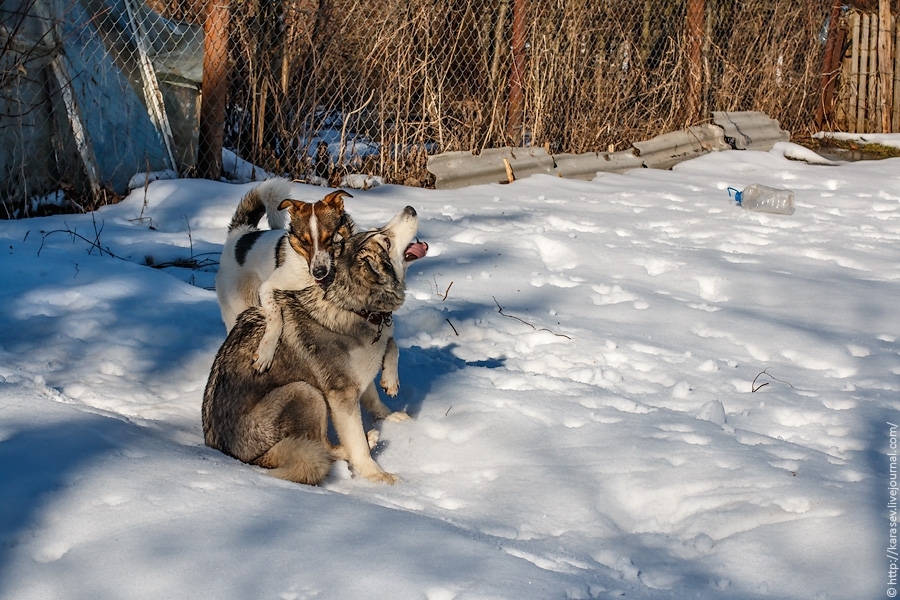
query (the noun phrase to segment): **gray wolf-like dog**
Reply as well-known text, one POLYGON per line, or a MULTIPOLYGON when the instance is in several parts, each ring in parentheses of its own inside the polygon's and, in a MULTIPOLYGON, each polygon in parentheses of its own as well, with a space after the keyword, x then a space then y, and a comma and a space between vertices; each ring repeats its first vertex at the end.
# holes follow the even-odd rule
MULTIPOLYGON (((398 477, 382 470, 372 457, 361 419, 360 398, 368 407, 367 392, 378 370, 390 368, 382 362, 395 361, 397 354, 392 335, 392 312, 402 305, 405 295, 405 273, 409 262, 424 255, 428 246, 415 240, 419 220, 413 207, 404 208, 383 228, 358 233, 335 243, 334 280, 324 289, 315 283, 299 290, 274 290, 274 303, 284 320, 270 369, 260 372, 253 367, 253 357, 266 330, 266 314, 260 306, 243 311, 216 356, 203 397, 202 416, 206 444, 240 460, 266 468, 276 477, 307 484, 320 484, 335 459, 347 460, 354 474, 375 482, 395 483, 398 477), (340 443, 333 447, 328 437, 329 415, 340 443)), ((377 404, 389 413, 375 392, 377 404)))

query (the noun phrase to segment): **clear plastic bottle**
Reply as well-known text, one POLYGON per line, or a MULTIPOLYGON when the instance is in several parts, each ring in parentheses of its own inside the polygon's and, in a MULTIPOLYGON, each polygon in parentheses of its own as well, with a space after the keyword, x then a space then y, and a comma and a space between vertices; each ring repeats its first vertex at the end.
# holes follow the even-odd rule
POLYGON ((751 184, 742 191, 738 191, 734 188, 728 188, 730 195, 733 190, 736 202, 747 210, 777 214, 790 215, 794 213, 794 194, 791 190, 774 188, 759 184, 751 184))

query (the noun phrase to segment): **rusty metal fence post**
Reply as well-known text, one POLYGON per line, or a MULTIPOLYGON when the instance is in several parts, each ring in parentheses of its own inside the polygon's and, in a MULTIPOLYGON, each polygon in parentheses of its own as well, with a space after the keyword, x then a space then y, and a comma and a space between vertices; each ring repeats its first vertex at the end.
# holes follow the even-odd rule
POLYGON ((685 110, 684 125, 692 125, 700 120, 700 101, 701 91, 703 86, 701 56, 705 18, 705 0, 687 0, 685 26, 685 38, 687 65, 686 71, 685 110))
POLYGON ((514 0, 511 39, 512 57, 509 77, 508 132, 513 144, 518 146, 524 139, 522 128, 524 121, 524 98, 523 81, 525 76, 526 60, 525 42, 526 38, 526 12, 527 0, 514 0))
POLYGON ((228 89, 228 48, 230 11, 229 0, 209 0, 204 23, 204 39, 203 72, 199 124, 198 158, 197 162, 198 172, 204 178, 218 180, 222 173, 222 151, 224 138, 225 112, 228 89))

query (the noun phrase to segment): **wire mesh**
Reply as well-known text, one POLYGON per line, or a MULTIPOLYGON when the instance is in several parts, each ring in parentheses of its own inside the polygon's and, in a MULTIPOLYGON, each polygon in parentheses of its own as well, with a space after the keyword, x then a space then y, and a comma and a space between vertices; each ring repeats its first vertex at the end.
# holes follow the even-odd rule
POLYGON ((245 160, 275 174, 336 185, 348 174, 363 173, 396 183, 430 185, 426 162, 428 154, 511 145, 544 146, 553 153, 615 150, 668 131, 707 121, 712 110, 760 110, 779 120, 785 128, 802 135, 811 127, 817 107, 824 45, 822 28, 833 4, 830 0, 639 0, 248 0, 0 0, 0 112, 1 191, 9 217, 30 212, 29 197, 55 187, 125 191, 134 174, 168 169, 184 176, 208 172, 202 149, 222 144, 245 160), (200 92, 204 75, 204 45, 207 72, 215 65, 222 72, 221 114, 200 127, 200 92), (212 7, 228 11, 226 25, 203 37, 212 7), (92 157, 71 140, 80 123, 92 157), (96 183, 81 175, 96 168, 96 183), (209 52, 210 42, 220 44, 220 52, 209 52), (74 92, 68 106, 63 89, 74 92), (68 67, 55 76, 54 65, 68 67), (224 65, 209 62, 220 55, 224 65))

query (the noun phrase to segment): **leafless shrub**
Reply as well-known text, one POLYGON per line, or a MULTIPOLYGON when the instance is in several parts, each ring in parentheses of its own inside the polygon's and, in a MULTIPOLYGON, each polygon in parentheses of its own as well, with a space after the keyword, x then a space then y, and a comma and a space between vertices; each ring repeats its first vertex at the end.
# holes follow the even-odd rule
MULTIPOLYGON (((427 157, 437 152, 528 144, 568 153, 622 149, 635 142, 708 119, 713 110, 760 110, 781 121, 783 127, 802 137, 814 121, 823 47, 818 35, 832 3, 819 0, 704 0, 700 101, 691 115, 686 101, 688 64, 684 0, 644 0, 628 3, 600 0, 254 0, 231 3, 230 80, 224 145, 266 170, 303 179, 362 172, 381 176, 389 182, 428 186, 432 180, 426 169, 427 157), (525 5, 523 95, 522 114, 511 115, 510 83, 514 54, 512 28, 514 8, 525 5), (330 143, 332 166, 326 170, 314 158, 322 139, 330 143), (523 124, 519 133, 509 130, 514 116, 523 124)), ((202 24, 207 0, 148 0, 148 4, 168 18, 202 24)), ((22 77, 19 55, 0 39, 0 93, 22 77)), ((3 126, 28 125, 21 116, 3 126)))
MULTIPOLYGON (((341 151, 333 153, 334 173, 367 171, 393 182, 427 185, 431 179, 425 168, 428 154, 454 150, 475 150, 523 142, 508 130, 513 0, 378 0, 367 2, 344 0, 259 0, 232 4, 232 86, 226 142, 247 159, 270 170, 303 178, 311 176, 318 136, 331 131, 341 151)), ((699 114, 685 115, 684 2, 673 0, 644 0, 639 3, 529 0, 526 4, 526 71, 523 78, 525 143, 545 146, 553 152, 584 152, 626 147, 631 143, 704 120, 712 110, 761 110, 780 120, 786 129, 806 133, 816 108, 822 50, 818 35, 829 7, 819 0, 738 2, 707 0, 702 60, 703 85, 699 114)), ((177 9, 184 15, 186 0, 178 0, 177 9)))

